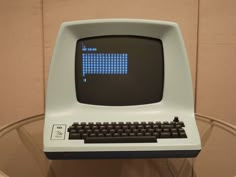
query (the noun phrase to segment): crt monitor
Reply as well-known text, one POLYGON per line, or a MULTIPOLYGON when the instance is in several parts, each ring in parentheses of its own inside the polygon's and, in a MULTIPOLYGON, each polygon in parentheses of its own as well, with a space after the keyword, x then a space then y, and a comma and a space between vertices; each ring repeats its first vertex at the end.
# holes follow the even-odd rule
POLYGON ((111 106, 126 106, 150 104, 160 102, 163 94, 164 70, 164 61, 163 48, 161 40, 153 38, 128 35, 116 35, 112 36, 92 37, 78 40, 76 46, 75 69, 75 79, 76 93, 78 102, 87 104, 111 106))
POLYGON ((105 158, 139 158, 194 157, 201 151, 201 144, 194 114, 194 102, 191 75, 183 39, 177 23, 152 20, 130 19, 98 19, 92 20, 65 22, 61 25, 55 45, 51 62, 47 87, 45 120, 44 129, 44 151, 49 159, 82 159, 105 158))

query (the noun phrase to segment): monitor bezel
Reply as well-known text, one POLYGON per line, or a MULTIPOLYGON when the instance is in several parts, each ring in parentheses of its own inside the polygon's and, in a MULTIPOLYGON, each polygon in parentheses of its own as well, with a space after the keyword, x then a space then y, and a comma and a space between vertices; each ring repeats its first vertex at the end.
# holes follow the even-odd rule
POLYGON ((115 112, 120 115, 122 110, 124 114, 126 111, 131 112, 137 112, 141 111, 146 112, 163 112, 171 110, 175 111, 184 109, 188 111, 193 112, 194 107, 191 76, 186 51, 181 33, 177 24, 176 23, 151 20, 123 19, 106 19, 102 20, 92 20, 73 22, 67 22, 62 24, 60 29, 53 53, 48 82, 46 102, 46 114, 74 113, 88 116, 88 112, 92 110, 98 113, 115 112), (164 58, 164 80, 163 97, 160 102, 156 103, 142 105, 122 106, 109 106, 91 105, 80 103, 77 101, 76 97, 74 69, 75 49, 77 40, 83 38, 104 36, 108 36, 111 35, 131 35, 155 38, 162 40, 165 60, 164 58))

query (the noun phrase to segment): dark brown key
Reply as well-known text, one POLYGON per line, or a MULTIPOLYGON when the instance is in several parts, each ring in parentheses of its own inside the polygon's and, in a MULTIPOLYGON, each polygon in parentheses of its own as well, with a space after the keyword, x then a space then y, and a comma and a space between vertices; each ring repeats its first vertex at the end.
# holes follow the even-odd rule
POLYGON ((87 133, 83 133, 82 136, 83 139, 89 136, 88 135, 87 133))
POLYGON ((96 126, 100 126, 101 124, 101 122, 96 122, 95 124, 96 126))
POLYGON ((178 123, 183 127, 185 127, 184 123, 181 121, 178 123))
POLYGON ((94 125, 93 127, 92 125, 92 129, 98 129, 98 126, 94 125))
POLYGON ((161 138, 171 138, 171 133, 169 132, 161 132, 160 137, 161 138))
POLYGON ((170 130, 168 128, 164 128, 163 131, 164 132, 169 132, 170 130))
POLYGON ((105 136, 107 137, 111 137, 113 135, 110 133, 106 133, 105 136))
POLYGON ((139 132, 138 134, 137 132, 137 136, 143 136, 143 133, 139 132))
POLYGON ((118 129, 117 132, 118 133, 122 133, 124 131, 122 129, 118 129))
POLYGON ((71 128, 70 133, 77 133, 77 130, 73 129, 72 130, 71 128))
POLYGON ((172 125, 168 124, 169 125, 165 124, 164 123, 163 128, 172 128, 172 125))
POLYGON ((159 126, 157 125, 153 125, 153 129, 159 128, 159 126))
POLYGON ((135 136, 136 134, 131 132, 130 134, 129 132, 129 136, 135 136))
POLYGON ((146 131, 146 129, 141 129, 140 131, 141 133, 145 133, 146 131))
POLYGON ((128 136, 128 134, 126 133, 121 133, 121 136, 128 136))
POLYGON ((159 134, 157 132, 153 132, 155 133, 151 134, 157 138, 159 138, 159 134))
POLYGON ((180 138, 187 138, 187 136, 185 132, 180 132, 179 134, 180 138))
POLYGON ((87 125, 83 128, 86 129, 90 129, 90 126, 87 125))
POLYGON ((93 126, 95 124, 93 122, 89 122, 88 124, 89 126, 93 126))
POLYGON ((102 126, 101 124, 100 129, 105 129, 106 128, 103 124, 102 126))
POLYGON ((106 126, 110 124, 107 122, 103 122, 103 126, 104 125, 106 126))
POLYGON ((145 128, 147 129, 151 128, 151 125, 146 125, 145 128))
POLYGON ((146 122, 142 121, 144 122, 141 122, 142 125, 146 125, 146 122))
POLYGON ((72 131, 71 130, 75 129, 75 126, 71 126, 68 128, 68 132, 72 131))
POLYGON ((116 137, 120 136, 120 134, 118 133, 114 133, 113 136, 116 137))
POLYGON ((91 129, 87 129, 86 132, 87 133, 89 134, 93 132, 92 131, 91 129))
POLYGON ((115 133, 115 130, 113 129, 111 129, 110 128, 109 133, 113 133, 111 134, 115 133))
POLYGON ((86 122, 81 122, 80 125, 85 126, 86 126, 86 122))
POLYGON ((172 138, 179 138, 179 134, 176 132, 172 132, 172 138))
POLYGON ((134 125, 130 125, 130 129, 135 129, 137 127, 134 125))
POLYGON ((155 131, 152 129, 148 129, 149 134, 150 133, 153 133, 155 131))
POLYGON ((80 124, 78 122, 74 122, 73 125, 74 126, 78 126, 80 124))
POLYGON ((142 125, 138 125, 138 129, 143 129, 145 127, 142 125))
POLYGON ((181 128, 182 126, 180 124, 176 124, 175 127, 177 128, 181 128))
POLYGON ((106 129, 102 129, 101 132, 103 133, 107 133, 107 130, 106 129))
POLYGON ((146 131, 145 136, 151 136, 151 133, 147 132, 146 131))
POLYGON ((73 140, 78 139, 82 138, 80 137, 82 136, 78 133, 70 133, 69 135, 69 139, 73 140))
POLYGON ((121 128, 118 124, 117 126, 116 124, 115 129, 120 129, 121 128))
POLYGON ((98 133, 98 137, 103 137, 105 135, 102 133, 98 133))
POLYGON ((178 131, 181 132, 185 132, 185 130, 183 128, 179 128, 178 131))
POLYGON ((157 140, 155 136, 123 136, 121 137, 88 137, 85 139, 85 143, 157 143, 157 140))
POLYGON ((175 128, 171 128, 171 132, 177 132, 177 129, 175 128))
POLYGON ((128 129, 128 126, 127 125, 123 125, 123 129, 128 129))
POLYGON ((97 134, 97 133, 101 132, 97 129, 94 129, 93 132, 97 134))
POLYGON ((134 133, 138 133, 140 131, 137 129, 133 129, 132 132, 134 133))
POLYGON ((113 126, 112 125, 108 125, 107 127, 108 131, 109 129, 113 129, 113 126))
POLYGON ((162 131, 162 129, 158 128, 154 130, 156 131, 155 132, 161 133, 162 131))
POLYGON ((125 131, 124 129, 125 133, 130 133, 132 131, 130 129, 126 129, 125 131))
POLYGON ((89 134, 90 137, 96 137, 96 134, 94 133, 89 134))
POLYGON ((78 132, 81 134, 86 132, 82 129, 81 128, 78 132))

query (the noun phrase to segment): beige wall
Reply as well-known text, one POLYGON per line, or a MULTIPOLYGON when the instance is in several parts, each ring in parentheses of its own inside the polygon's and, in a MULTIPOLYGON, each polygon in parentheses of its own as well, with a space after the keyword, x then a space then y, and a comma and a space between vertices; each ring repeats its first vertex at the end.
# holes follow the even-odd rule
POLYGON ((69 0, 65 1, 53 0, 44 0, 43 3, 39 0, 24 0, 20 1, 14 0, 0 0, 0 20, 1 24, 0 33, 0 78, 1 82, 0 101, 0 126, 18 119, 33 115, 39 114, 44 112, 44 84, 47 80, 48 68, 59 25, 64 21, 85 19, 104 18, 136 18, 166 20, 178 22, 181 27, 188 53, 192 72, 193 84, 197 81, 196 90, 197 95, 196 108, 197 112, 215 116, 230 122, 236 124, 234 106, 236 103, 236 95, 234 92, 236 89, 235 69, 234 71, 236 52, 236 20, 235 22, 236 13, 234 10, 236 6, 236 1, 232 0, 209 0, 201 1, 200 6, 200 13, 198 13, 198 0, 184 0, 180 1, 168 0, 164 1, 158 0, 105 0, 99 1, 69 0), (197 32, 199 26, 199 39, 197 32), (200 18, 198 22, 198 14, 200 18))
POLYGON ((18 119, 38 114, 44 112, 44 100, 43 89, 44 85, 43 78, 43 54, 42 25, 41 21, 42 17, 40 0, 0 0, 0 83, 0 127, 3 125, 18 119))
POLYGON ((220 119, 223 119, 234 124, 236 124, 236 70, 236 12, 236 0, 202 0, 200 4, 199 41, 198 64, 197 105, 197 112, 198 112, 213 116, 220 119))

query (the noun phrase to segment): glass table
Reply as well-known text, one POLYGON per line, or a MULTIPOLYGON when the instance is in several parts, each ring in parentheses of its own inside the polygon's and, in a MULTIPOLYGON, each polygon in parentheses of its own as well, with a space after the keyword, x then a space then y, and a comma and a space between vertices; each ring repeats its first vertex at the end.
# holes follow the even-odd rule
POLYGON ((0 128, 0 177, 4 176, 15 177, 142 177, 194 177, 236 177, 236 126, 230 124, 216 119, 207 117, 203 115, 196 115, 199 130, 202 142, 202 150, 197 158, 181 159, 183 158, 173 159, 125 159, 103 160, 56 160, 52 161, 47 159, 42 150, 43 144, 43 127, 44 115, 38 115, 21 120, 0 128))

